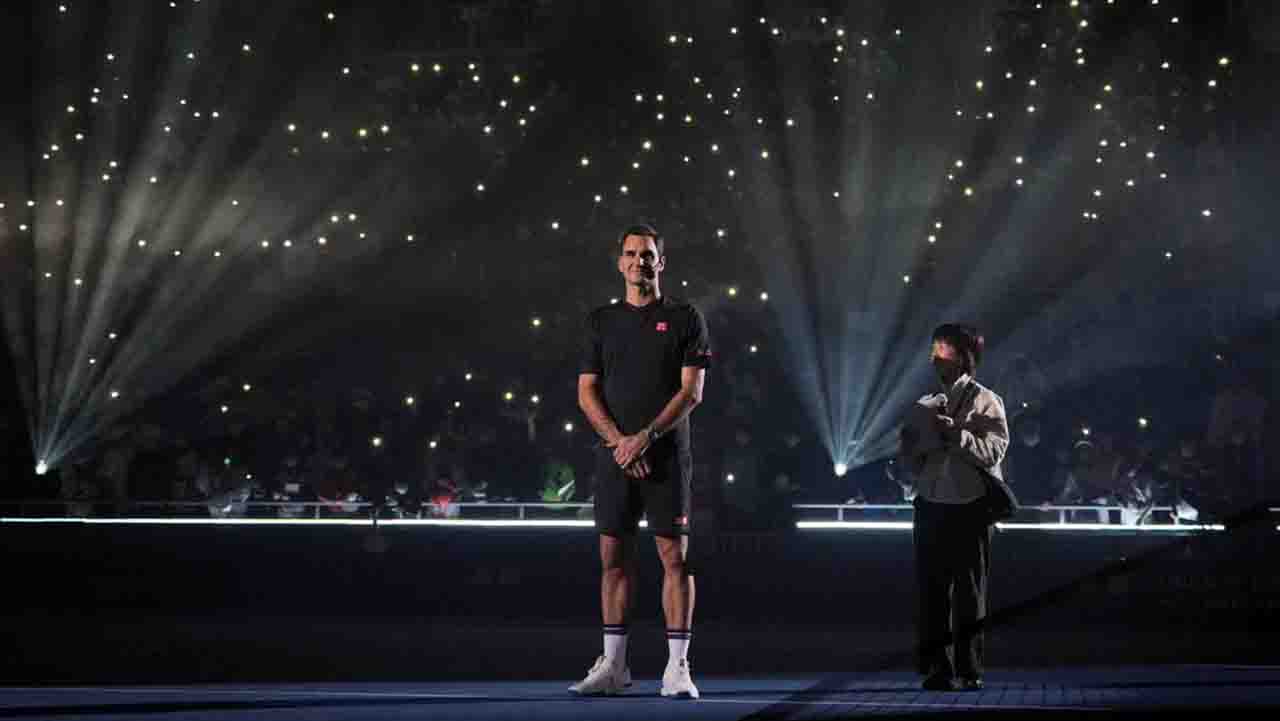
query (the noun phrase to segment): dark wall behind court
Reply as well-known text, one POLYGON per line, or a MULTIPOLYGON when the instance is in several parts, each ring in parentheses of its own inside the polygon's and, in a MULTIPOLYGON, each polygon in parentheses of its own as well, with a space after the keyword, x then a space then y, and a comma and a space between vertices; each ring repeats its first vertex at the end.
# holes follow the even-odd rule
MULTIPOLYGON (((63 609, 102 612, 218 613, 228 611, 383 615, 413 617, 460 617, 595 622, 598 614, 595 539, 591 529, 380 528, 341 527, 161 526, 5 526, 0 529, 10 590, 0 602, 7 611, 63 609)), ((1157 534, 1018 531, 997 532, 993 550, 993 611, 1015 612, 1018 623, 1055 623, 1064 618, 1085 618, 1104 624, 1163 624, 1191 618, 1199 624, 1230 626, 1272 619, 1280 592, 1280 571, 1269 556, 1278 546, 1275 532, 1174 538, 1157 534)), ((914 611, 912 549, 910 531, 809 531, 695 537, 693 555, 700 592, 699 619, 852 625, 910 622, 914 611)), ((638 538, 642 589, 660 583, 660 570, 650 535, 638 538)), ((657 613, 657 593, 640 595, 641 613, 657 613)))
MULTIPOLYGON (((397 680, 455 678, 572 679, 588 665, 600 647, 595 539, 591 529, 386 528, 310 527, 2 526, 6 591, 0 595, 0 684, 397 680)), ((1274 663, 1280 598, 1280 570, 1274 565, 1278 539, 1273 526, 1211 537, 1171 538, 1155 535, 1006 532, 995 538, 989 664, 994 667, 1191 663, 1274 663)), ((695 536, 698 591, 693 657, 701 674, 819 673, 913 667, 915 601, 910 532, 806 532, 695 536)), ((649 536, 642 536, 640 585, 632 625, 632 667, 659 670, 666 653, 660 624, 659 567, 649 536)))

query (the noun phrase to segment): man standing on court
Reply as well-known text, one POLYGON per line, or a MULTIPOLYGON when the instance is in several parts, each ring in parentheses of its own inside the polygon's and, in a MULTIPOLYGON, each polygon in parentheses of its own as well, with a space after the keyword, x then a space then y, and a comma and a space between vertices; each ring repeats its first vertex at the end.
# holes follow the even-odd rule
POLYGON ((974 327, 958 324, 944 324, 933 332, 930 359, 939 381, 939 393, 927 395, 917 402, 903 425, 900 464, 905 471, 899 479, 910 497, 914 492, 914 542, 919 593, 919 660, 926 690, 980 690, 983 685, 983 624, 987 613, 992 527, 983 502, 993 483, 986 476, 1002 480, 1001 465, 1009 443, 1009 429, 1002 398, 973 378, 985 347, 983 338, 974 327))
POLYGON ((666 261, 663 239, 651 225, 628 227, 618 238, 617 269, 626 285, 625 302, 602 306, 589 315, 584 334, 578 388, 578 404, 603 442, 598 452, 594 510, 602 569, 601 595, 604 651, 583 680, 569 689, 579 695, 613 695, 631 684, 626 647, 635 565, 637 527, 643 514, 653 534, 664 571, 662 598, 670 653, 660 689, 664 697, 698 698, 687 658, 695 596, 694 581, 687 563, 692 467, 689 413, 701 402, 706 373, 712 355, 705 322, 700 312, 690 304, 665 297, 659 288, 666 261))

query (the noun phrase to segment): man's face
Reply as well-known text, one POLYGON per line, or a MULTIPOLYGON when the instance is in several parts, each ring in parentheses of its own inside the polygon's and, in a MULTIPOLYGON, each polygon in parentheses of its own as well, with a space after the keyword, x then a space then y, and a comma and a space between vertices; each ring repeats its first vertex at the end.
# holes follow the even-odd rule
POLYGON ((930 361, 941 379, 946 382, 950 382, 959 378, 963 373, 963 365, 958 351, 949 343, 943 340, 935 340, 932 345, 930 361))
POLYGON ((654 285, 665 266, 665 257, 659 256, 657 247, 652 237, 640 235, 627 235, 624 240, 618 262, 618 268, 627 285, 648 288, 654 285))

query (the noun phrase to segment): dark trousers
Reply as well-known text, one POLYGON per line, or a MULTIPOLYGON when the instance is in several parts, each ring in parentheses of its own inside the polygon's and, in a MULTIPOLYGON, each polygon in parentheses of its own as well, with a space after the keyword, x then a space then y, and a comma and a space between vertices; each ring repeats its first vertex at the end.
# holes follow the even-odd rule
POLYGON ((919 671, 925 675, 936 674, 953 677, 980 678, 983 670, 983 624, 986 616, 992 530, 974 504, 938 504, 916 497, 913 530, 919 597, 919 671))

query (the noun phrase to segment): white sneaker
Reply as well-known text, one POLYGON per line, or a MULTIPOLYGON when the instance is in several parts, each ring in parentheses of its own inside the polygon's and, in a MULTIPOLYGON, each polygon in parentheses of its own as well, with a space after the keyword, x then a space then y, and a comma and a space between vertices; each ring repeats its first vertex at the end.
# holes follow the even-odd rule
POLYGON ((572 685, 568 689, 570 693, 583 696, 616 695, 631 686, 631 675, 629 667, 625 666, 619 668, 601 655, 597 659, 585 678, 581 681, 572 685))
POLYGON ((664 673, 661 691, 661 697, 680 698, 699 699, 699 692, 691 678, 690 667, 686 659, 681 659, 677 664, 669 663, 664 673))

